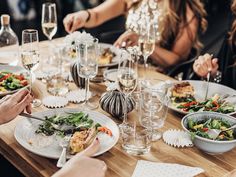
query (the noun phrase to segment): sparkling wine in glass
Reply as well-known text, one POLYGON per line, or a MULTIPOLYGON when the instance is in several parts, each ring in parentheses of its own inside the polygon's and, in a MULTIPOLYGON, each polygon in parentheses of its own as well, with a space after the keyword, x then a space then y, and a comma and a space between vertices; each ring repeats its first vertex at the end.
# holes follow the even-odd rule
MULTIPOLYGON (((50 53, 51 53, 52 49, 52 45, 51 41, 54 35, 56 34, 57 30, 57 19, 56 4, 54 3, 47 2, 42 5, 42 15, 41 24, 44 35, 47 37, 50 42, 49 47, 50 53)), ((50 55, 48 60, 46 64, 48 64, 52 63, 52 59, 51 54, 50 55)))
POLYGON ((145 76, 146 78, 147 66, 147 61, 148 57, 152 54, 155 48, 156 34, 156 28, 155 24, 151 23, 149 23, 145 25, 143 24, 139 26, 139 40, 138 40, 140 51, 141 51, 144 58, 144 68, 145 76))
POLYGON ((56 34, 57 30, 57 21, 56 4, 54 3, 44 3, 42 6, 42 19, 41 23, 43 32, 46 37, 51 41, 54 35, 56 34))
POLYGON ((88 98, 89 86, 89 79, 93 78, 97 75, 98 69, 98 54, 99 48, 98 43, 98 39, 94 38, 93 41, 82 41, 78 42, 77 49, 78 55, 78 62, 77 67, 79 76, 83 78, 85 78, 86 82, 85 83, 85 101, 83 105, 83 108, 88 110, 95 109, 98 107, 98 104, 90 102, 89 102, 88 98))
POLYGON ((127 99, 129 95, 130 94, 134 91, 137 85, 138 74, 137 73, 137 62, 132 58, 130 54, 125 54, 125 55, 127 58, 125 60, 121 59, 119 63, 117 81, 118 81, 119 89, 125 95, 124 106, 124 117, 123 122, 120 126, 121 129, 122 127, 127 125, 127 99))
MULTIPOLYGON (((38 35, 38 31, 33 29, 27 29, 22 31, 22 37, 21 56, 21 61, 24 68, 29 72, 30 80, 30 92, 32 92, 32 74, 35 69, 37 69, 37 68, 39 64, 39 52, 38 35)), ((37 99, 34 99, 33 102, 33 107, 37 107, 41 105, 41 101, 37 99)))

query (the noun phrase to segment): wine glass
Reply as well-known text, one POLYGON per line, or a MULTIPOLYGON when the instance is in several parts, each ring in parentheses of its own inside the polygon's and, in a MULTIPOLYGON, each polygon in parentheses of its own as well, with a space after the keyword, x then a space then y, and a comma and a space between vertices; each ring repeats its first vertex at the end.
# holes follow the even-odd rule
POLYGON ((78 75, 83 78, 85 78, 85 101, 83 105, 83 108, 88 110, 95 109, 98 107, 98 104, 93 103, 88 101, 89 83, 89 79, 93 78, 97 75, 98 69, 98 54, 99 48, 98 43, 98 39, 94 38, 93 37, 93 41, 83 41, 85 42, 79 41, 77 45, 78 59, 77 63, 78 75))
POLYGON ((149 23, 146 22, 139 25, 139 36, 138 43, 139 47, 144 59, 144 70, 145 76, 144 74, 144 79, 146 78, 147 66, 147 61, 148 57, 152 54, 155 48, 156 32, 156 28, 155 24, 150 22, 151 23, 149 23))
MULTIPOLYGON (((26 29, 22 31, 22 39, 21 54, 21 58, 22 64, 27 71, 29 72, 30 80, 30 86, 29 88, 31 93, 32 91, 32 74, 34 70, 38 67, 39 63, 39 52, 38 35, 38 31, 33 29, 26 29)), ((34 99, 33 102, 33 107, 37 107, 41 105, 41 101, 38 99, 34 99)))
POLYGON ((120 126, 120 128, 122 128, 127 125, 127 99, 130 94, 134 91, 137 85, 138 74, 137 71, 137 63, 135 60, 129 53, 123 52, 123 54, 124 54, 120 60, 118 70, 117 81, 118 79, 119 90, 123 93, 125 97, 124 104, 124 111, 123 109, 124 115, 123 122, 120 126), (125 57, 127 58, 123 59, 124 55, 125 57))
POLYGON ((151 132, 152 141, 155 141, 160 139, 162 135, 158 130, 159 128, 163 127, 165 120, 167 116, 168 109, 169 97, 164 93, 157 89, 150 89, 146 88, 141 91, 140 114, 141 114, 139 118, 140 120, 140 124, 144 127, 152 131, 151 132))
MULTIPOLYGON (((48 38, 50 42, 50 46, 52 45, 51 42, 52 39, 55 34, 56 34, 57 30, 57 18, 56 5, 55 3, 51 3, 47 2, 42 5, 42 15, 41 24, 44 35, 48 38)), ((51 63, 52 61, 51 57, 50 56, 47 64, 51 63)), ((50 47, 50 51, 51 49, 53 47, 50 47)))
POLYGON ((54 3, 44 3, 42 6, 42 19, 41 23, 43 32, 46 37, 51 41, 54 35, 56 34, 57 30, 57 21, 56 4, 54 3))

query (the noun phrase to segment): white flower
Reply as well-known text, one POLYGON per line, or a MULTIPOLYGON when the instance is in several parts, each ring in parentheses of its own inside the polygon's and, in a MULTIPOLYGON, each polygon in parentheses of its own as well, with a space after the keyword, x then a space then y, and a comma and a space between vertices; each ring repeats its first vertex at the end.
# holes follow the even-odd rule
POLYGON ((86 31, 81 32, 83 33, 76 31, 70 34, 65 37, 64 42, 65 43, 69 45, 72 45, 83 42, 84 43, 92 43, 94 41, 94 37, 89 33, 84 32, 86 31))

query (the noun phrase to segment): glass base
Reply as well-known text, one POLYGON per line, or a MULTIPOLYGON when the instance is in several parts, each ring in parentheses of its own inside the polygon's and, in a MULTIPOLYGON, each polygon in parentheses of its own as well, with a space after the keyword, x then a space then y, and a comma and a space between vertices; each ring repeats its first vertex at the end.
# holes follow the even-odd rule
POLYGON ((151 137, 151 141, 156 141, 160 139, 161 139, 162 135, 162 133, 156 130, 153 130, 151 137))
POLYGON ((38 99, 34 99, 32 103, 32 107, 35 108, 41 106, 42 103, 41 100, 38 99))
POLYGON ((79 105, 79 107, 83 110, 93 110, 97 108, 98 108, 98 103, 89 102, 85 102, 79 105))
POLYGON ((53 95, 57 95, 62 96, 66 95, 67 92, 68 94, 69 89, 66 87, 62 87, 60 88, 48 88, 48 92, 53 95))
POLYGON ((141 148, 140 146, 140 148, 133 145, 122 145, 123 150, 127 153, 133 155, 142 155, 146 154, 150 152, 151 147, 147 147, 143 148, 145 147, 141 148))

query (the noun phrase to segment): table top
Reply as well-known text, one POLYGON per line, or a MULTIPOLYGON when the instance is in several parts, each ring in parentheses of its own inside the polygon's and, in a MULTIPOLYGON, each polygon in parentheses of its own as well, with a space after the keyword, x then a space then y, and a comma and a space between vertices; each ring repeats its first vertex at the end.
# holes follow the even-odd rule
MULTIPOLYGON (((208 176, 221 177, 232 171, 236 168, 236 162, 235 158, 236 152, 236 148, 226 153, 219 155, 209 155, 199 151, 196 147, 188 148, 175 148, 165 144, 162 140, 152 143, 151 153, 141 156, 133 156, 129 155, 122 150, 120 139, 119 142, 109 151, 97 157, 99 159, 104 160, 108 167, 106 177, 130 177, 132 174, 138 160, 147 160, 156 162, 173 163, 203 168, 206 171, 198 176, 208 176)), ((14 129, 18 121, 22 119, 21 117, 17 117, 16 119, 6 124, 0 126, 0 153, 6 158, 26 176, 34 177, 45 176, 45 177, 50 176, 58 170, 55 160, 45 158, 34 154, 26 150, 17 143, 14 137, 14 129)), ((165 124, 161 131, 164 131, 168 129, 181 129, 180 121, 183 116, 179 114, 169 111, 165 124)), ((33 86, 33 90, 36 97, 40 99, 48 95, 45 84, 38 80, 36 80, 33 86)), ((97 92, 97 100, 101 94, 106 91, 105 83, 96 84, 91 82, 90 86, 91 90, 97 92)), ((156 78, 164 80, 171 79, 167 76, 156 72, 155 69, 151 69, 147 72, 148 77, 156 78)), ((41 60, 45 59, 44 57, 47 53, 49 43, 46 41, 40 42, 41 54, 41 60)), ((48 109, 43 106, 33 109, 34 112, 48 109)), ((128 116, 131 119, 138 119, 132 111, 128 116)), ((99 108, 96 110, 110 117, 118 123, 118 122, 102 110, 99 108)), ((76 89, 75 85, 72 82, 69 86, 71 90, 76 89)), ((78 105, 70 103, 67 107, 78 107, 78 105)), ((58 39, 53 41, 56 43, 62 39, 58 39)), ((142 68, 140 70, 142 73, 142 68)))

